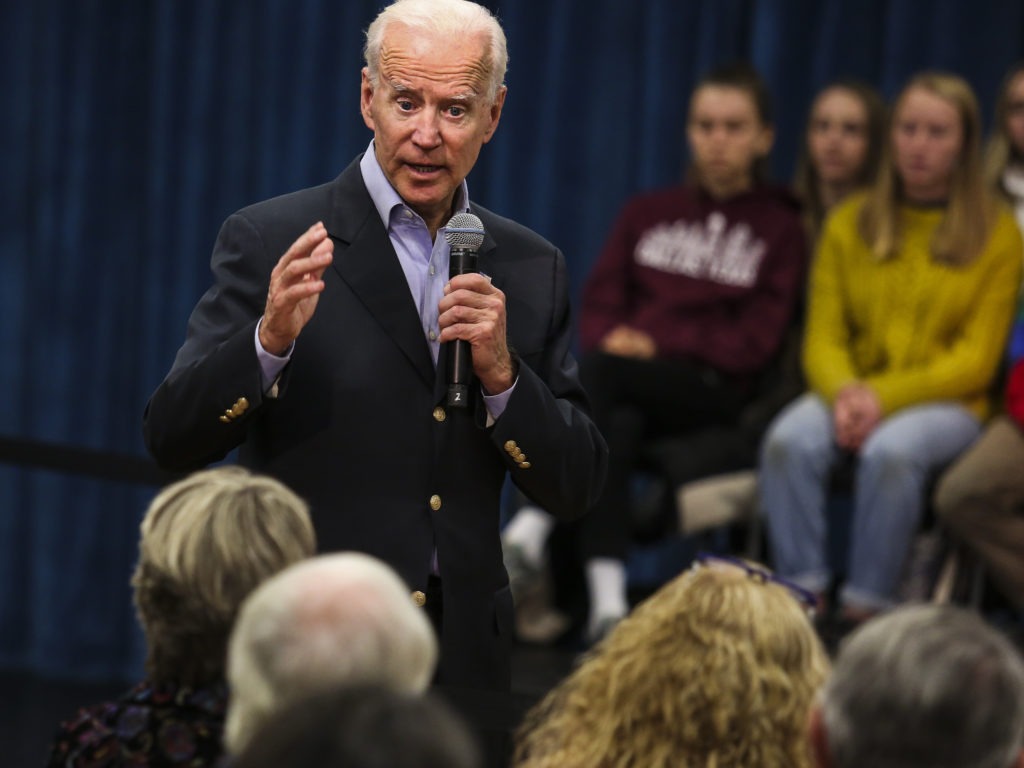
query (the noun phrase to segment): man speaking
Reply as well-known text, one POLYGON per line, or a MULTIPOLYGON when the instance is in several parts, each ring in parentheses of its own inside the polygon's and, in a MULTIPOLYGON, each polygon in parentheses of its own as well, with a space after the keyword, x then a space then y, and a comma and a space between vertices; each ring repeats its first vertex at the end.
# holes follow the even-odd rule
POLYGON ((381 12, 368 29, 361 83, 360 112, 374 136, 369 148, 332 182, 246 207, 226 220, 211 255, 215 281, 191 314, 186 340, 146 409, 143 432, 149 449, 164 468, 193 469, 219 459, 237 446, 241 463, 279 478, 309 501, 322 550, 361 550, 386 560, 401 574, 438 629, 442 651, 438 681, 451 687, 508 689, 513 607, 499 547, 499 501, 506 474, 537 503, 566 519, 582 514, 601 492, 607 448, 590 419, 570 348, 571 328, 564 258, 554 246, 527 229, 469 202, 465 178, 498 125, 505 96, 506 43, 502 28, 486 9, 468 0, 399 0, 381 12), (481 271, 449 272, 448 222, 456 215, 482 231, 475 260, 481 271), (457 339, 467 344, 472 363, 465 404, 448 402, 447 359, 457 339))

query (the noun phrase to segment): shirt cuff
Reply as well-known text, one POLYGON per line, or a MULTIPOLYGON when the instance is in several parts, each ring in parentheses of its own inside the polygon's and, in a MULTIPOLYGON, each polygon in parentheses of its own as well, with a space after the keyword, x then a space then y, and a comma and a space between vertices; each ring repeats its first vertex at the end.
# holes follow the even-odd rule
POLYGON ((259 331, 263 320, 262 316, 257 324, 254 337, 256 352, 260 367, 263 393, 271 398, 276 398, 278 381, 281 373, 289 361, 294 348, 294 340, 282 356, 273 355, 265 350, 259 340, 259 331))
POLYGON ((495 395, 488 395, 481 389, 485 406, 488 416, 486 423, 487 428, 491 426, 500 418, 507 406, 508 401, 518 382, 518 376, 509 388, 503 392, 495 395))

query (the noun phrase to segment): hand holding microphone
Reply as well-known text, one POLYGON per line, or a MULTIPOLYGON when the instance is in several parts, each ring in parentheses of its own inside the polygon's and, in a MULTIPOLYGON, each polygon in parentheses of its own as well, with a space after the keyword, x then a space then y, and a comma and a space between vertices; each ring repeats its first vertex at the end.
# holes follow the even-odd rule
POLYGON ((446 239, 450 245, 449 282, 439 306, 439 324, 442 343, 449 343, 446 376, 448 385, 447 404, 451 407, 466 407, 469 402, 471 372, 475 373, 486 394, 497 394, 509 388, 514 380, 514 370, 506 339, 505 297, 503 293, 492 285, 489 279, 477 271, 478 251, 484 239, 483 223, 473 214, 462 213, 454 215, 446 226, 446 239))

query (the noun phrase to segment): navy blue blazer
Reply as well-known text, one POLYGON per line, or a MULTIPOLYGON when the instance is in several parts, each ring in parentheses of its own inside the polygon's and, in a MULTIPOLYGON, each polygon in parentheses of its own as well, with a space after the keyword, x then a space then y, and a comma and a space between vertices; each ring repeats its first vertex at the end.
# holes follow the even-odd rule
POLYGON ((357 158, 335 181, 249 206, 226 219, 211 257, 215 281, 191 314, 186 338, 167 377, 150 398, 143 421, 146 445, 163 468, 194 469, 216 461, 238 446, 240 463, 280 479, 309 501, 321 551, 361 550, 391 563, 413 590, 424 590, 436 547, 443 589, 444 627, 441 648, 442 683, 450 686, 499 689, 508 687, 508 657, 512 635, 512 608, 499 537, 500 495, 507 474, 530 497, 557 516, 568 520, 584 513, 601 492, 608 449, 591 420, 571 349, 571 326, 565 263, 560 251, 530 230, 478 206, 471 207, 486 229, 478 265, 506 295, 508 343, 520 360, 519 377, 504 414, 489 428, 478 385, 471 386, 470 408, 445 408, 445 348, 435 369, 416 307, 386 230, 363 183, 357 158), (297 237, 320 219, 336 245, 316 311, 298 338, 274 399, 264 395, 254 343, 255 325, 263 312, 271 269, 297 237))

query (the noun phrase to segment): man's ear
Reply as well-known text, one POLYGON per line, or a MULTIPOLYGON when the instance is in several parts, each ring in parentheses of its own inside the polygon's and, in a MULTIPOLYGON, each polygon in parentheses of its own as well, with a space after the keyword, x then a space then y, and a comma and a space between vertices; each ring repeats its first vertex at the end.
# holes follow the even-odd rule
POLYGON ((497 128, 500 118, 507 90, 507 86, 501 85, 497 93, 494 102, 490 105, 488 113, 488 119, 489 123, 484 135, 483 143, 487 143, 492 138, 497 128))
POLYGON ((361 72, 360 101, 360 109, 365 124, 371 131, 375 131, 375 125, 372 114, 371 108, 374 90, 367 67, 364 67, 361 72))
POLYGON ((812 762, 815 768, 833 768, 829 752, 827 734, 820 705, 814 704, 810 714, 808 728, 812 762))

